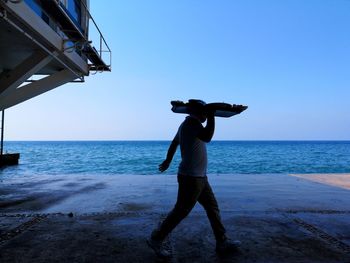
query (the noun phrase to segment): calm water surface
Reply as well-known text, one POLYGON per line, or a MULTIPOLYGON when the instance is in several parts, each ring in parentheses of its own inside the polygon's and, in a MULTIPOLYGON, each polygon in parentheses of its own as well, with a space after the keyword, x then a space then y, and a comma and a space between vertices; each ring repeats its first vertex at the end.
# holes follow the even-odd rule
MULTIPOLYGON (((164 141, 60 141, 56 142, 5 142, 5 150, 9 152, 17 152, 21 153, 20 165, 6 168, 0 170, 1 176, 12 176, 16 175, 23 176, 29 175, 72 174, 142 174, 146 175, 158 173, 157 168, 165 156, 170 142, 164 141)), ((208 144, 208 174, 231 174, 252 173, 256 174, 297 173, 350 173, 350 141, 215 141, 208 144)), ((175 175, 180 158, 179 148, 171 166, 166 173, 175 175)))

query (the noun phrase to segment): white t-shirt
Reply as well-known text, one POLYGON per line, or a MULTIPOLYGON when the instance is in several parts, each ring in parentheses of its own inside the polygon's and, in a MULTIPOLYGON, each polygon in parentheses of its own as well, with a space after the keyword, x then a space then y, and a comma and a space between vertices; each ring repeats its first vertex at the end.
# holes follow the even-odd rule
POLYGON ((207 156, 206 143, 198 138, 199 133, 204 129, 202 125, 199 120, 193 117, 187 116, 185 120, 180 126, 176 135, 175 138, 180 144, 181 155, 182 159, 178 169, 178 174, 183 176, 206 177, 207 169, 207 156))

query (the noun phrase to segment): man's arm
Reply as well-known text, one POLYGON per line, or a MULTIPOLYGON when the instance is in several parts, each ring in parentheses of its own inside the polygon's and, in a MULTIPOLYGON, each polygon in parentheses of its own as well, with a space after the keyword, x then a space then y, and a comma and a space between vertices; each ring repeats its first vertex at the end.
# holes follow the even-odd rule
POLYGON ((168 169, 169 166, 177 149, 177 147, 179 144, 177 136, 175 136, 175 137, 171 143, 168 150, 166 158, 159 166, 159 171, 162 172, 163 172, 168 169))
POLYGON ((206 127, 204 127, 198 135, 198 138, 203 141, 207 143, 210 142, 213 136, 215 128, 215 121, 214 112, 209 112, 207 115, 207 123, 206 127))

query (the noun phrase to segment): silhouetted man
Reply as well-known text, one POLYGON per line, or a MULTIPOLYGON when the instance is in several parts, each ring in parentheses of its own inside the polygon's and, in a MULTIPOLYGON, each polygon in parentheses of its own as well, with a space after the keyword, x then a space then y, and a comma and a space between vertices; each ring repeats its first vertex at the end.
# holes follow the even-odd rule
POLYGON ((181 162, 178 168, 178 192, 177 201, 174 208, 156 230, 153 231, 150 239, 149 244, 159 256, 170 256, 170 252, 165 249, 163 245, 163 241, 167 236, 190 212, 195 205, 197 201, 203 206, 206 212, 216 239, 216 248, 217 252, 223 252, 236 249, 240 241, 230 241, 226 236, 224 227, 221 221, 218 205, 215 197, 207 178, 207 158, 206 143, 210 142, 214 134, 215 124, 214 112, 206 112, 203 101, 197 100, 193 102, 189 108, 190 113, 179 127, 178 131, 169 147, 165 161, 159 165, 159 170, 163 172, 168 169, 178 146, 180 144, 181 156, 181 162), (202 124, 207 120, 207 124, 204 128, 202 124))

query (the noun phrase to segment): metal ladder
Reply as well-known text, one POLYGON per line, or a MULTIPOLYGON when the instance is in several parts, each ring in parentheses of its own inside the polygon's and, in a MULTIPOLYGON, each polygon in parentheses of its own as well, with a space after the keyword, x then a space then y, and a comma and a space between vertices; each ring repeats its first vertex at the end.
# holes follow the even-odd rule
POLYGON ((3 153, 3 149, 4 135, 4 110, 2 110, 1 117, 1 125, 0 130, 1 128, 1 144, 0 154, 2 157, 3 153))
POLYGON ((20 159, 20 154, 18 153, 11 153, 13 154, 5 153, 4 155, 4 114, 4 110, 3 110, 0 115, 1 115, 1 127, 0 125, 1 132, 0 151, 0 167, 12 165, 18 165, 19 157, 20 159))

